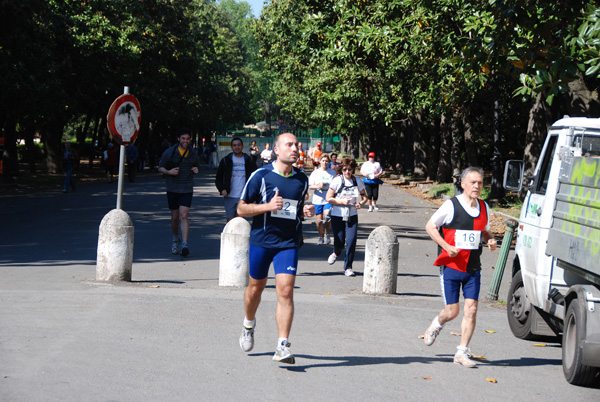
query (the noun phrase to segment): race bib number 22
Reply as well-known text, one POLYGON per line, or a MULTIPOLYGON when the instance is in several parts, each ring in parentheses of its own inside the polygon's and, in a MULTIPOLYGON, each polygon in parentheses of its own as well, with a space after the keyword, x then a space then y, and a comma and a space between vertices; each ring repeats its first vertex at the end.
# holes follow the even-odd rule
POLYGON ((298 201, 289 199, 283 198, 283 206, 281 209, 271 212, 271 216, 277 218, 295 220, 297 215, 298 201))

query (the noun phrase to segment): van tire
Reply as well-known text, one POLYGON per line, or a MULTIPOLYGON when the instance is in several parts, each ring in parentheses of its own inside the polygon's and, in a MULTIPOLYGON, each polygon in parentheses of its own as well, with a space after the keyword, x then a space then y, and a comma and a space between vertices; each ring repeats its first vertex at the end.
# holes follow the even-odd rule
POLYGON ((565 316, 562 343, 562 360, 564 376, 569 383, 575 385, 591 385, 594 381, 599 368, 583 365, 582 361, 583 357, 583 349, 582 347, 586 331, 586 324, 585 301, 578 299, 574 299, 569 305, 565 316))
POLYGON ((514 336, 520 339, 529 340, 533 340, 539 338, 531 331, 532 323, 533 307, 528 301, 523 284, 521 271, 519 270, 513 276, 507 299, 507 316, 510 328, 514 336))

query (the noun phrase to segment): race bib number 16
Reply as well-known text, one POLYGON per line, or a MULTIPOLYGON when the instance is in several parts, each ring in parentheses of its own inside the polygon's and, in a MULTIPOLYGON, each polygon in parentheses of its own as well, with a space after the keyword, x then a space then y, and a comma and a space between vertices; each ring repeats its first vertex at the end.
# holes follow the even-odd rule
POLYGON ((455 235, 455 246, 460 249, 469 250, 473 250, 478 249, 480 244, 481 238, 481 231, 463 230, 456 230, 455 235))
POLYGON ((298 201, 289 199, 283 198, 283 206, 281 209, 271 212, 271 216, 277 218, 288 219, 295 220, 297 215, 298 201))

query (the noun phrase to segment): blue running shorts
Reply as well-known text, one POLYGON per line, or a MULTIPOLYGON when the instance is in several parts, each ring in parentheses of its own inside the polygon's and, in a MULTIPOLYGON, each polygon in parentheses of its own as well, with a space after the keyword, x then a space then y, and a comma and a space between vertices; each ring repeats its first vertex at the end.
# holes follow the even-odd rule
POLYGON ((275 275, 280 274, 285 274, 296 275, 299 256, 299 248, 295 247, 282 249, 265 248, 257 246, 250 245, 249 250, 249 274, 254 279, 259 280, 267 278, 271 261, 273 264, 275 275))
POLYGON ((463 298, 468 299, 478 300, 480 291, 481 281, 481 272, 480 270, 470 273, 463 272, 444 266, 440 266, 440 280, 442 296, 446 305, 455 304, 459 302, 461 285, 463 290, 463 298))
POLYGON ((321 214, 330 209, 331 209, 332 205, 329 203, 325 203, 327 204, 318 205, 314 205, 315 209, 315 215, 317 215, 321 214))

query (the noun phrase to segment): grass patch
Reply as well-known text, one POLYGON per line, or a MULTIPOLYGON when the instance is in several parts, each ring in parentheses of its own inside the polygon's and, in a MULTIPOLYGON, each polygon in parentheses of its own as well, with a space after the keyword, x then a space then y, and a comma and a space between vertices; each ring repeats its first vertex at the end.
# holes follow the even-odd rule
POLYGON ((450 197, 454 196, 454 185, 451 183, 443 183, 437 185, 428 190, 428 195, 434 198, 441 198, 442 195, 446 195, 446 196, 450 197))

